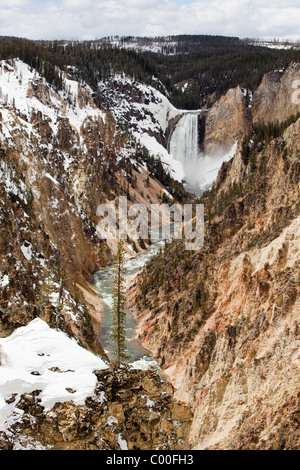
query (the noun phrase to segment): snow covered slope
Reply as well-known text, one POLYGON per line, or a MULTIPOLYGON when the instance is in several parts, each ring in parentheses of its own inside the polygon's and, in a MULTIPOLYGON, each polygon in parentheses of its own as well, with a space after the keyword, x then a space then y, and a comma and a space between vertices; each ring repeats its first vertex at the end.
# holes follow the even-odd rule
POLYGON ((2 119, 2 129, 0 136, 4 139, 10 139, 12 132, 12 115, 18 112, 20 123, 28 133, 35 132, 30 122, 32 112, 36 113, 40 112, 43 119, 48 122, 50 127, 55 135, 58 131, 58 125, 61 119, 67 117, 72 127, 80 134, 80 129, 85 119, 89 118, 105 120, 105 113, 99 109, 90 101, 87 100, 83 107, 78 100, 78 93, 91 92, 87 85, 81 86, 77 81, 71 80, 64 76, 63 80, 64 84, 64 90, 56 93, 38 73, 20 60, 16 59, 11 62, 12 66, 6 61, 0 61, 0 100, 2 119))
POLYGON ((174 158, 167 150, 167 142, 169 133, 173 123, 180 117, 181 111, 175 108, 165 96, 157 90, 149 85, 140 83, 128 77, 116 74, 115 78, 99 83, 100 96, 101 104, 108 109, 112 113, 119 125, 123 126, 139 142, 146 147, 150 154, 160 159, 170 171, 171 176, 178 181, 182 181, 184 174, 182 163, 174 158))
POLYGON ((55 403, 72 401, 76 404, 84 404, 86 398, 93 395, 97 380, 92 371, 107 369, 107 366, 101 359, 79 346, 64 333, 53 330, 43 321, 37 318, 26 326, 19 328, 10 336, 0 340, 0 431, 5 429, 22 416, 22 410, 14 406, 19 402, 21 395, 39 390, 39 405, 43 406, 46 411, 51 409, 55 403))

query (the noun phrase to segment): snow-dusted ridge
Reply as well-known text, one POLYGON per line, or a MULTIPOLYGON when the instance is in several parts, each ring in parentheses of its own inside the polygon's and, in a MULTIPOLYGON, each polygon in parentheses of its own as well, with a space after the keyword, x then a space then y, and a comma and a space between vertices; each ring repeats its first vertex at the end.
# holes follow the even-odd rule
MULTIPOLYGON (((79 138, 78 143, 74 143, 83 155, 86 151, 81 131, 83 123, 89 118, 93 120, 101 119, 104 124, 107 114, 96 106, 91 98, 92 90, 88 85, 71 79, 67 74, 63 73, 63 91, 55 92, 39 74, 19 59, 8 62, 0 60, 0 110, 2 117, 0 129, 0 138, 11 146, 15 144, 13 135, 17 125, 29 136, 34 134, 39 141, 38 132, 31 123, 31 114, 40 112, 43 120, 48 122, 54 137, 57 136, 60 120, 67 118, 72 128, 76 131, 79 138), (91 97, 84 106, 80 105, 78 97, 81 89, 91 97), (39 100, 32 91, 36 84, 42 85, 44 89, 44 95, 39 100)), ((166 96, 152 86, 138 82, 128 76, 117 74, 107 81, 98 83, 99 92, 118 126, 126 128, 127 132, 131 135, 134 141, 139 143, 147 149, 150 155, 161 160, 165 168, 176 181, 183 181, 187 176, 183 163, 167 150, 166 138, 175 122, 182 116, 186 114, 199 114, 202 110, 179 110, 172 105, 166 96)), ((206 177, 203 173, 211 170, 210 161, 201 161, 199 178, 202 182, 206 177), (204 164, 208 162, 208 170, 204 164)), ((134 154, 134 145, 131 149, 125 148, 119 150, 120 157, 125 155, 131 158, 134 154)), ((65 158, 65 169, 68 170, 70 158, 66 153, 65 158)), ((51 152, 53 143, 48 142, 46 151, 51 152)), ((29 177, 34 180, 34 169, 32 168, 29 177)), ((220 160, 220 165, 213 164, 217 170, 226 156, 220 160)), ((208 183, 211 184, 211 172, 208 183)), ((46 144, 40 144, 42 148, 46 144)))
POLYGON ((131 78, 123 75, 117 74, 114 78, 106 82, 99 82, 98 86, 101 93, 109 95, 109 109, 118 123, 123 123, 136 141, 141 143, 148 150, 150 154, 160 159, 175 180, 180 181, 183 179, 184 175, 182 164, 173 157, 162 144, 157 137, 166 133, 171 120, 179 116, 182 112, 171 104, 167 97, 153 87, 142 83, 137 82, 131 78), (132 97, 128 91, 128 90, 132 90, 132 97))
MULTIPOLYGON (((0 137, 3 141, 13 145, 13 134, 16 127, 16 115, 22 131, 27 133, 28 137, 32 134, 39 138, 38 134, 31 123, 31 115, 38 112, 42 114, 43 120, 49 123, 54 137, 58 133, 59 120, 67 118, 70 124, 78 133, 80 140, 78 144, 81 152, 85 151, 80 130, 82 125, 87 118, 94 120, 100 119, 105 123, 106 113, 97 107, 91 102, 80 108, 78 101, 78 93, 81 88, 91 96, 92 91, 87 84, 79 83, 63 74, 64 91, 55 92, 39 74, 19 59, 11 61, 0 61, 0 110, 2 117, 2 121, 0 129, 0 137), (45 95, 41 101, 29 91, 38 83, 45 87, 45 95)), ((109 92, 112 96, 112 105, 109 110, 118 124, 125 123, 133 138, 147 148, 150 154, 160 159, 170 171, 174 179, 181 181, 184 175, 181 163, 176 161, 168 152, 164 146, 153 136, 161 133, 165 133, 171 119, 175 118, 180 113, 163 94, 151 86, 136 82, 128 77, 121 75, 116 75, 113 81, 122 87, 129 86, 144 97, 144 102, 129 101, 127 95, 113 89, 109 83, 99 83, 100 93, 105 92, 109 85, 109 92)), ((48 151, 52 150, 52 144, 48 142, 48 151)), ((120 154, 128 153, 128 149, 123 149, 120 154)))
POLYGON ((56 93, 38 73, 22 61, 18 59, 11 61, 12 66, 5 60, 0 61, 0 102, 2 118, 2 138, 10 138, 12 130, 11 127, 11 115, 14 110, 18 112, 18 118, 22 120, 22 124, 29 133, 34 131, 30 122, 31 112, 41 112, 43 117, 48 119, 52 130, 56 135, 58 124, 58 119, 68 117, 70 123, 79 133, 81 125, 87 117, 96 118, 100 117, 105 121, 105 113, 96 107, 88 104, 81 108, 78 103, 77 97, 80 85, 87 91, 91 92, 90 88, 85 84, 81 85, 76 81, 63 76, 64 86, 64 90, 56 93), (37 99, 36 96, 30 94, 30 87, 38 82, 42 83, 45 87, 45 93, 44 100, 37 99))

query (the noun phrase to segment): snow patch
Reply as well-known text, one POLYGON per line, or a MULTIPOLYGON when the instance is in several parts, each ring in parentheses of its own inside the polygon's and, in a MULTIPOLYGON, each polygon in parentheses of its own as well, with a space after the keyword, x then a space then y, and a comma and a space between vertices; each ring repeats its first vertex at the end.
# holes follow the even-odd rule
POLYGON ((21 250, 25 258, 29 261, 31 260, 32 256, 32 245, 29 243, 25 243, 21 246, 21 250))
POLYGON ((121 434, 117 434, 116 437, 116 438, 121 450, 128 450, 128 446, 127 441, 123 438, 121 434))
POLYGON ((0 338, 0 345, 3 350, 4 361, 0 366, 0 430, 5 430, 14 422, 20 418, 23 412, 15 406, 18 402, 22 394, 40 390, 39 400, 47 412, 58 402, 66 402, 71 401, 78 405, 83 405, 86 399, 93 395, 97 380, 94 370, 102 370, 108 367, 103 360, 81 347, 64 333, 53 330, 43 321, 37 318, 26 326, 17 329, 8 338, 0 338), (9 400, 16 395, 13 403, 8 404, 5 400, 9 400), (70 388, 74 393, 70 394, 70 388))
POLYGON ((9 285, 9 277, 8 275, 4 275, 3 278, 1 272, 0 275, 0 287, 4 288, 9 285))
POLYGON ((134 135, 139 142, 146 147, 150 154, 151 155, 161 159, 161 161, 164 165, 166 170, 169 170, 171 177, 176 180, 181 182, 185 175, 182 163, 174 158, 156 139, 145 132, 141 134, 135 132, 134 135))
POLYGON ((45 177, 46 177, 52 181, 55 185, 59 185, 59 182, 48 173, 45 173, 45 177))

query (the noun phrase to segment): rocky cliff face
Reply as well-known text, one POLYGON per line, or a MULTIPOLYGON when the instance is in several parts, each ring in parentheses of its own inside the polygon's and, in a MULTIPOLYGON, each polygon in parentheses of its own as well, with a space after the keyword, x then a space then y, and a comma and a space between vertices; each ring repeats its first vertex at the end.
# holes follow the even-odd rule
POLYGON ((17 407, 24 411, 21 419, 7 433, 0 435, 0 449, 5 450, 30 449, 53 450, 176 450, 189 448, 188 438, 192 414, 188 407, 181 403, 173 400, 173 388, 154 372, 137 370, 114 374, 109 371, 96 371, 98 381, 94 396, 86 401, 85 406, 77 406, 72 403, 57 403, 50 412, 45 413, 39 403, 39 391, 23 395, 17 407))
MULTIPOLYGON (((65 332, 81 346, 107 359, 99 340, 99 327, 102 317, 102 304, 93 286, 93 273, 113 261, 117 243, 100 240, 97 234, 97 207, 104 202, 117 206, 118 196, 127 196, 129 205, 139 203, 149 208, 151 204, 161 204, 167 198, 172 199, 172 180, 162 165, 158 167, 147 151, 113 114, 97 107, 90 90, 84 83, 79 83, 66 73, 62 74, 63 88, 59 93, 33 70, 19 60, 0 63, 0 323, 0 337, 7 337, 16 329, 39 317, 54 329, 65 332), (168 191, 158 179, 168 182, 168 191)), ((99 371, 97 386, 93 397, 82 406, 58 402, 50 411, 45 411, 39 398, 40 390, 24 394, 17 404, 16 392, 7 401, 0 397, 0 407, 4 414, 0 429, 7 429, 0 436, 0 449, 180 449, 188 447, 188 437, 191 421, 191 412, 185 405, 173 400, 173 389, 154 372, 131 371, 117 375, 99 371), (10 429, 5 419, 5 411, 11 405, 23 411, 22 417, 10 429)), ((129 255, 133 255, 147 247, 147 241, 134 242, 130 239, 125 247, 129 255)), ((49 373, 64 374, 61 369, 53 367, 49 373)), ((0 353, 0 365, 5 367, 4 353, 0 353)), ((175 192, 183 189, 179 183, 174 183, 175 192)), ((66 388, 71 397, 75 390, 66 388)), ((156 123, 156 131, 160 134, 159 127, 161 123, 156 123)), ((152 96, 147 97, 140 97, 143 102, 152 96)))
POLYGON ((207 113, 205 120, 205 132, 203 142, 204 154, 216 157, 226 153, 230 150, 236 141, 240 140, 243 135, 249 131, 251 119, 250 111, 247 105, 245 97, 240 87, 228 90, 227 94, 217 101, 207 113))
POLYGON ((156 141, 166 148, 167 142, 171 127, 179 116, 179 112, 168 100, 164 95, 152 87, 140 83, 123 76, 117 76, 99 84, 99 95, 97 99, 102 109, 110 109, 116 118, 121 121, 122 125, 132 132, 136 132, 141 136, 145 132, 150 136, 155 137, 156 141))
POLYGON ((295 114, 299 111, 299 89, 300 67, 299 63, 293 63, 285 71, 281 70, 269 73, 264 76, 261 84, 255 92, 253 96, 252 105, 252 113, 254 123, 260 122, 265 123, 275 121, 279 121, 280 122, 286 120, 290 115, 295 114))
POLYGON ((230 89, 225 96, 221 97, 208 111, 205 118, 205 131, 202 145, 205 154, 213 156, 221 155, 227 152, 236 141, 240 141, 242 137, 251 131, 252 124, 265 124, 271 122, 283 122, 291 116, 299 112, 299 86, 300 72, 298 63, 293 63, 285 70, 280 70, 268 73, 264 76, 260 85, 255 91, 253 95, 247 96, 247 90, 242 91, 240 87, 234 89, 230 89))
MULTIPOLYGON (((194 449, 294 449, 300 446, 298 427, 299 409, 299 262, 300 237, 299 228, 299 143, 300 123, 299 119, 279 136, 268 143, 262 142, 251 165, 243 160, 241 152, 237 152, 233 160, 223 165, 213 189, 203 195, 207 218, 204 248, 199 252, 187 252, 179 241, 168 245, 164 253, 150 264, 132 288, 131 294, 136 306, 136 315, 139 321, 139 336, 144 345, 152 350, 176 389, 176 397, 189 403, 194 412, 190 443, 194 449)), ((283 96, 277 100, 286 103, 287 97, 283 96)))

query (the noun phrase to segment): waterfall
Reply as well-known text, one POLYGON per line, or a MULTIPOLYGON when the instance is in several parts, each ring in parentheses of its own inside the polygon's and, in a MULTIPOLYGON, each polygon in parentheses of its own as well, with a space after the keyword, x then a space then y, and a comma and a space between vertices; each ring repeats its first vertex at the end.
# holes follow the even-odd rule
POLYGON ((202 158, 199 148, 198 121, 199 111, 185 112, 176 125, 171 135, 169 143, 169 152, 175 160, 181 161, 185 175, 184 179, 188 190, 196 194, 199 188, 199 176, 201 179, 201 171, 199 168, 202 158))
POLYGON ((198 133, 198 113, 194 113, 185 113, 179 121, 175 127, 171 136, 169 147, 170 152, 176 160, 182 162, 185 171, 188 172, 189 168, 192 164, 198 160, 199 156, 198 133))
POLYGON ((198 123, 198 118, 201 111, 197 111, 184 111, 182 116, 176 125, 170 137, 169 146, 169 153, 177 160, 181 162, 185 176, 184 179, 187 190, 194 194, 199 195, 206 189, 210 187, 216 179, 223 161, 229 161, 235 154, 237 147, 237 141, 230 150, 218 155, 206 155, 200 151, 199 146, 198 123))

